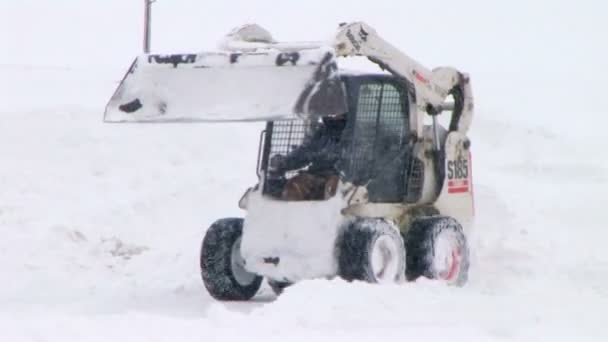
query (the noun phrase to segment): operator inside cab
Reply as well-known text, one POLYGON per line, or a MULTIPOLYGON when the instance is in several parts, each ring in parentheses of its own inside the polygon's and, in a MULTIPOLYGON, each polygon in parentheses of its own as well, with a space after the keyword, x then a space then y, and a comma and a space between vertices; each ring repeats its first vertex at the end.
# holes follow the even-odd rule
POLYGON ((346 124, 346 113, 324 117, 314 131, 305 138, 302 144, 286 155, 276 155, 270 159, 270 170, 281 173, 308 167, 287 181, 282 193, 282 198, 289 201, 306 200, 321 200, 329 198, 335 194, 339 179, 338 163, 340 159, 342 147, 341 140, 346 124))

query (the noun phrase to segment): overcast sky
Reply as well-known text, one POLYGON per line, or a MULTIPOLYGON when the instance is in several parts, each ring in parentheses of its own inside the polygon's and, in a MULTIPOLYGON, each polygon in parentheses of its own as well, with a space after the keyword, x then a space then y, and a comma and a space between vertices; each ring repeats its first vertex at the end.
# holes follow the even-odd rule
MULTIPOLYGON (((501 115, 521 116, 520 106, 527 107, 526 116, 532 111, 548 110, 559 111, 562 117, 571 112, 604 113, 605 109, 599 107, 608 74, 608 6, 605 1, 593 0, 566 1, 554 0, 537 1, 515 0, 501 2, 478 0, 443 1, 435 0, 416 1, 358 0, 341 1, 315 0, 306 1, 246 0, 219 1, 181 0, 158 0, 153 7, 153 50, 160 52, 188 52, 214 48, 219 38, 233 27, 243 23, 257 22, 268 28, 279 40, 317 40, 331 37, 337 24, 344 21, 365 20, 387 39, 427 66, 451 65, 471 73, 480 108, 490 106, 501 115), (503 108, 497 105, 502 101, 509 102, 503 108)), ((0 5, 0 65, 18 65, 84 67, 92 65, 126 68, 134 56, 141 51, 143 0, 124 0, 1 0, 0 5), (122 34, 116 36, 116 26, 122 30, 122 34), (78 9, 78 17, 72 14, 78 9)))

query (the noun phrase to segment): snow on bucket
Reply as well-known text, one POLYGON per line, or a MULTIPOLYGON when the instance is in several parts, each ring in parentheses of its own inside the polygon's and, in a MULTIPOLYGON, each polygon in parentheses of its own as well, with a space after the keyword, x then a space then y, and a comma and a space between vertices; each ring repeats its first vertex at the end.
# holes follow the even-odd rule
POLYGON ((197 54, 157 55, 141 55, 134 62, 106 107, 104 122, 183 122, 212 121, 262 121, 271 119, 335 114, 347 112, 345 91, 339 77, 333 52, 329 47, 289 52, 283 52, 271 49, 251 52, 208 52, 197 54))

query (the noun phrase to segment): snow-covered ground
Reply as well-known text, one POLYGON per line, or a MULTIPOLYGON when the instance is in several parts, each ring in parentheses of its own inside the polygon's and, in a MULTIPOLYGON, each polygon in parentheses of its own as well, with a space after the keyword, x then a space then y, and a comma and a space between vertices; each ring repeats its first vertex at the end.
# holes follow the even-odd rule
POLYGON ((272 341, 364 341, 386 339, 410 341, 608 341, 608 231, 603 213, 608 185, 608 159, 604 131, 608 124, 602 99, 608 49, 601 45, 608 31, 604 17, 608 6, 596 1, 512 1, 499 4, 479 0, 447 1, 412 3, 385 1, 311 1, 294 6, 292 2, 260 1, 206 2, 161 0, 155 4, 154 48, 160 51, 188 51, 210 46, 234 25, 257 20, 283 39, 310 39, 329 36, 337 22, 364 18, 386 37, 429 66, 451 64, 471 73, 478 106, 472 132, 477 222, 472 238, 475 257, 469 286, 457 289, 426 281, 400 286, 377 286, 339 281, 307 281, 291 287, 276 301, 267 289, 252 303, 222 303, 212 300, 203 288, 198 267, 199 245, 206 227, 217 218, 242 214, 236 204, 245 188, 254 183, 259 124, 230 124, 110 125, 101 123, 104 106, 140 46, 140 1, 25 1, 0 2, 0 270, 0 341, 234 341, 246 339, 272 341))

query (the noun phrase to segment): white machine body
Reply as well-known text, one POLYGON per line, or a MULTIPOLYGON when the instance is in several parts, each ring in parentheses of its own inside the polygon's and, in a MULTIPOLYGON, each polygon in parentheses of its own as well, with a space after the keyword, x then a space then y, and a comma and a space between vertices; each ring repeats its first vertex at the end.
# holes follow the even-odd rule
POLYGON ((351 184, 342 184, 334 197, 323 201, 283 201, 264 196, 260 186, 244 195, 241 207, 247 209, 240 249, 247 271, 281 281, 293 282, 309 278, 331 277, 337 275, 336 242, 343 226, 356 216, 382 218, 400 227, 417 207, 434 207, 440 214, 454 217, 466 228, 471 226, 474 214, 470 143, 467 137, 473 114, 473 97, 468 75, 448 66, 429 70, 381 38, 374 29, 361 21, 340 26, 333 40, 325 42, 278 42, 264 29, 256 25, 246 25, 231 32, 221 43, 219 52, 181 55, 142 55, 137 58, 109 102, 104 116, 105 122, 247 121, 265 121, 279 119, 306 119, 347 112, 346 97, 335 61, 335 57, 364 56, 414 88, 416 106, 410 113, 410 128, 418 139, 413 152, 424 165, 424 181, 422 194, 417 203, 372 203, 368 200, 365 186, 356 187, 351 184), (452 111, 451 125, 441 132, 435 117, 445 111, 452 111), (433 126, 425 126, 424 118, 430 114, 433 118, 433 126), (435 157, 441 151, 442 159, 435 157), (444 173, 437 172, 437 165, 444 173))
POLYGON ((303 279, 330 277, 337 275, 337 267, 335 251, 336 241, 346 219, 341 213, 346 204, 342 196, 338 195, 324 201, 308 201, 292 202, 277 200, 263 196, 261 190, 251 190, 247 195, 247 212, 244 223, 241 247, 241 254, 245 261, 245 266, 248 271, 266 276, 274 280, 294 282, 303 279))

